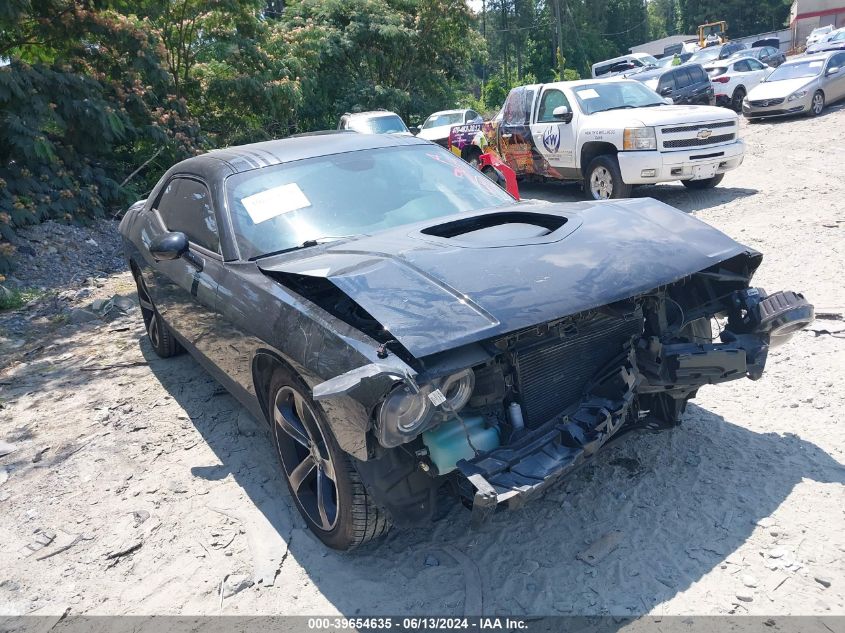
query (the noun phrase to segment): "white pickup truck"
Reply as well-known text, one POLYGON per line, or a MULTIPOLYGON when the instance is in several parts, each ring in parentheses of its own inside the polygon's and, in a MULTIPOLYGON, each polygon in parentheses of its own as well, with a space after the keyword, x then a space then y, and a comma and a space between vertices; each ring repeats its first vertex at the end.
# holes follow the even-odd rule
POLYGON ((494 120, 473 126, 456 126, 450 136, 450 149, 472 163, 483 152, 494 152, 520 176, 532 174, 555 179, 583 181, 586 193, 593 199, 628 198, 633 185, 680 181, 689 188, 701 189, 716 186, 726 172, 739 166, 743 160, 746 145, 739 137, 738 115, 723 108, 704 106, 672 106, 656 93, 636 80, 609 79, 550 83, 521 86, 511 90, 502 109, 494 120))

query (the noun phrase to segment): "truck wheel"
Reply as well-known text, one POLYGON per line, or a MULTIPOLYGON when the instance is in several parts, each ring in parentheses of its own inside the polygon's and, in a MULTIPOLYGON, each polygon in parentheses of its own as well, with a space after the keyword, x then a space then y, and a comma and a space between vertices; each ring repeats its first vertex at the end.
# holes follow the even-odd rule
POLYGON ((684 186, 690 189, 699 190, 712 188, 718 185, 724 179, 724 174, 718 174, 711 178, 696 180, 687 180, 681 181, 684 186))
POLYGON ((372 539, 386 534, 390 526, 386 515, 370 498, 349 456, 339 448, 320 408, 311 398, 309 390, 299 378, 286 369, 278 368, 272 377, 269 393, 269 405, 275 443, 291 496, 312 533, 327 546, 339 550, 350 550, 372 539))
POLYGON ((623 181, 617 157, 612 155, 603 155, 595 158, 590 164, 586 172, 585 185, 585 191, 590 198, 596 200, 627 198, 630 197, 632 187, 623 181))

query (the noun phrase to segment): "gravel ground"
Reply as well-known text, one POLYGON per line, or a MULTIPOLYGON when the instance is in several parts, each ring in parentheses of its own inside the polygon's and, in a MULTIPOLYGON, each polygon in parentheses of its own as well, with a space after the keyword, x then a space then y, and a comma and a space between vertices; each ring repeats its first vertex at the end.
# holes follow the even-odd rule
MULTIPOLYGON (((54 289, 63 319, 47 318, 0 341, 4 370, 0 371, 0 440, 16 444, 16 450, 0 459, 0 613, 89 614, 461 614, 481 603, 484 614, 661 614, 845 615, 845 436, 843 428, 845 353, 843 229, 845 225, 845 111, 840 106, 816 120, 799 119, 743 126, 749 150, 745 163, 713 191, 689 192, 677 184, 638 188, 635 195, 653 197, 691 213, 766 254, 756 282, 765 288, 802 290, 825 317, 772 354, 764 379, 702 389, 680 427, 660 434, 631 436, 597 457, 593 463, 517 513, 498 513, 480 531, 469 530, 469 513, 457 506, 431 528, 399 531, 348 556, 325 550, 312 538, 289 502, 266 431, 188 357, 157 360, 144 337, 139 313, 119 298, 132 296, 132 281, 125 271, 85 284, 84 279, 114 270, 112 229, 104 223, 93 262, 44 258, 40 271, 27 263, 18 274, 21 281, 54 289), (588 546, 615 543, 594 567, 575 557, 588 546), (67 324, 77 309, 107 318, 67 324), (100 301, 116 296, 122 310, 100 301)), ((575 186, 525 185, 524 197, 563 201, 578 198, 575 186)), ((46 307, 43 298, 26 310, 0 316, 0 326, 8 329, 46 307)), ((85 233, 67 240, 84 251, 85 233)))

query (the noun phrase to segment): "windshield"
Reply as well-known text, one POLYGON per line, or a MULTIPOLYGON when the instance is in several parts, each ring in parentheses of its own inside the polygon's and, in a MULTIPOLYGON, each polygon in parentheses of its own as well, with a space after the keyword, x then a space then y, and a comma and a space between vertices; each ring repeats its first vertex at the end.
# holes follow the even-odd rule
POLYGON ((647 56, 636 58, 638 62, 645 66, 655 66, 659 64, 659 60, 653 56, 647 55, 647 56))
POLYGON ((606 83, 597 83, 581 85, 574 89, 574 93, 583 112, 588 115, 613 109, 634 108, 664 104, 663 100, 656 93, 639 82, 631 81, 610 81, 606 83))
POLYGON ((488 178, 446 150, 426 144, 356 151, 300 160, 232 175, 225 181, 232 222, 242 259, 250 259, 299 247, 310 241, 370 233, 457 213, 469 212, 515 202, 513 198, 488 178))
POLYGON ((408 132, 408 128, 399 116, 395 115, 379 116, 370 118, 360 117, 349 119, 348 128, 360 133, 367 133, 380 134, 408 132))
POLYGON ((464 121, 464 116, 462 112, 455 112, 457 113, 435 114, 431 115, 422 125, 422 129, 444 126, 452 126, 462 124, 464 121))
POLYGON ((827 41, 831 42, 835 42, 845 40, 845 31, 843 31, 838 33, 832 37, 827 41))
POLYGON ((703 63, 717 59, 719 56, 719 48, 711 48, 703 49, 693 54, 688 61, 691 63, 703 63))
POLYGON ((808 60, 806 61, 794 62, 782 65, 775 70, 765 81, 772 82, 802 78, 808 78, 816 76, 820 74, 824 64, 824 60, 808 60))

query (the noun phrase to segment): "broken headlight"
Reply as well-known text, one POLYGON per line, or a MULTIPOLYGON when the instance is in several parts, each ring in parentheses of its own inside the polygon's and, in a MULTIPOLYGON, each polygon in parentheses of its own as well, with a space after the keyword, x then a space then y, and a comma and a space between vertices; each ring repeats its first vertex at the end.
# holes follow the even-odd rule
POLYGON ((748 288, 734 293, 732 299, 732 309, 729 315, 729 329, 738 333, 769 334, 769 347, 775 347, 789 340, 794 333, 808 326, 814 318, 814 307, 800 294, 789 291, 781 291, 768 295, 762 288, 748 288))
POLYGON ((395 387, 387 396, 378 408, 376 415, 376 435, 380 444, 388 448, 398 446, 411 440, 431 425, 449 417, 451 413, 462 409, 469 400, 475 385, 475 377, 472 369, 466 369, 419 387, 403 383, 395 387))

